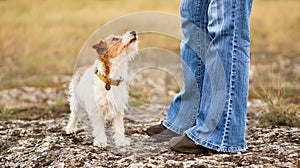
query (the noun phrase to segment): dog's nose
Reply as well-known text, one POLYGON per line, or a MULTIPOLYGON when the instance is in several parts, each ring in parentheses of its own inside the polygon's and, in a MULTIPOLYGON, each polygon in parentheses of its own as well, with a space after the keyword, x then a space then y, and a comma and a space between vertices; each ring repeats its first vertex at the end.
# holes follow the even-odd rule
POLYGON ((135 31, 132 31, 129 33, 133 35, 136 36, 136 32, 135 31))

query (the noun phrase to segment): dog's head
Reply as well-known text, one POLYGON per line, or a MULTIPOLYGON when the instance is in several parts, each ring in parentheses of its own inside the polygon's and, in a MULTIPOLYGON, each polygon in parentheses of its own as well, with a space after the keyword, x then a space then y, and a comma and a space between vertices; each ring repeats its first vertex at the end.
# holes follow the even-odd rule
POLYGON ((111 35, 104 39, 105 40, 100 40, 100 42, 92 46, 96 51, 101 59, 101 57, 105 57, 108 59, 112 59, 124 54, 125 52, 125 55, 132 55, 132 53, 136 53, 137 51, 137 35, 135 31, 128 31, 130 32, 126 32, 124 35, 120 36, 111 35))

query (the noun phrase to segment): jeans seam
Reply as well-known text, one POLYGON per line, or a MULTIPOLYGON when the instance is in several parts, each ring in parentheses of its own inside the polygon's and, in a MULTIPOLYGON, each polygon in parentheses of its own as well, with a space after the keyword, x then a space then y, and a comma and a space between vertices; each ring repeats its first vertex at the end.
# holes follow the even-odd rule
POLYGON ((233 4, 232 21, 233 27, 232 52, 232 62, 230 74, 229 89, 228 105, 227 107, 225 119, 224 132, 221 143, 221 147, 223 147, 227 139, 228 129, 229 129, 230 119, 232 112, 232 105, 234 93, 233 92, 235 88, 234 89, 235 80, 234 80, 236 72, 236 46, 236 30, 235 19, 236 5, 236 1, 234 1, 233 4))
MULTIPOLYGON (((190 123, 193 125, 195 123, 197 116, 198 112, 200 109, 201 96, 200 94, 202 89, 202 85, 203 79, 201 81, 201 74, 203 66, 201 64, 201 59, 199 54, 201 53, 201 47, 202 46, 198 45, 198 49, 197 54, 198 64, 199 70, 196 75, 198 79, 197 78, 197 83, 199 91, 196 95, 199 101, 195 100, 195 104, 196 106, 194 108, 193 119, 194 123, 190 123)), ((198 13, 196 13, 196 17, 195 22, 200 24, 201 20, 200 12, 198 13)), ((197 36, 199 37, 197 43, 200 44, 201 42, 201 32, 198 32, 197 36)), ((197 1, 197 7, 196 5, 197 11, 199 11, 201 10, 201 6, 199 1, 197 1)), ((199 25, 199 29, 201 29, 201 25, 199 25)))
MULTIPOLYGON (((196 95, 198 99, 195 100, 195 105, 193 110, 193 114, 191 122, 194 122, 190 124, 193 125, 194 125, 195 122, 197 117, 197 114, 200 108, 199 107, 201 99, 200 95, 202 82, 201 79, 201 73, 202 69, 200 55, 199 57, 198 53, 202 53, 200 51, 200 45, 198 46, 198 50, 196 54, 198 60, 198 64, 199 70, 195 75, 197 79, 196 82, 197 82, 197 86, 199 90, 199 91, 196 95)), ((200 23, 200 12, 198 13, 196 13, 195 19, 195 23, 200 23)), ((197 9, 196 11, 200 11, 201 10, 200 7, 201 7, 199 1, 194 1, 198 4, 195 4, 197 9)), ((201 35, 199 31, 197 35, 199 37, 197 42, 200 43, 201 37, 200 39, 201 35)), ((199 29, 200 27, 202 25, 199 25, 199 29)))
MULTIPOLYGON (((195 23, 200 23, 200 12, 198 13, 196 13, 195 19, 195 23)), ((195 1, 197 2, 196 6, 197 4, 196 9, 197 7, 196 11, 200 11, 201 10, 200 7, 200 3, 197 3, 200 1, 195 1)), ((200 28, 200 25, 199 26, 200 28)))
POLYGON ((196 95, 199 100, 198 102, 196 98, 195 103, 195 104, 193 112, 193 116, 191 117, 193 117, 191 121, 192 122, 194 122, 190 124, 193 125, 194 125, 194 124, 196 120, 199 109, 200 99, 200 94, 201 93, 197 92, 197 95, 196 95))
MULTIPOLYGON (((195 100, 195 105, 193 115, 193 120, 191 120, 195 122, 197 115, 198 111, 200 110, 200 106, 201 98, 200 93, 202 88, 202 84, 200 84, 204 81, 202 79, 201 81, 201 76, 202 68, 203 68, 201 64, 201 60, 198 55, 199 54, 197 54, 198 64, 199 70, 196 75, 197 78, 199 78, 195 81, 197 81, 197 86, 199 90, 200 91, 196 93, 198 94, 196 95, 198 99, 195 100)), ((197 53, 200 53, 200 49, 201 49, 199 45, 197 53)), ((198 40, 198 44, 200 41, 200 37, 198 40)), ((195 123, 190 123, 193 124, 195 123)))

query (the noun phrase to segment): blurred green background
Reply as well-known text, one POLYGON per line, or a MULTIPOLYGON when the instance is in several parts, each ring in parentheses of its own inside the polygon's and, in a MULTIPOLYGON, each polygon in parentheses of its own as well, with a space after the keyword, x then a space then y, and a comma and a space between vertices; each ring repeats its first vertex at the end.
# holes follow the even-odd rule
MULTIPOLYGON (((91 34, 97 29, 107 22, 118 17, 136 12, 149 11, 161 11, 173 14, 179 15, 180 0, 153 0, 149 1, 133 0, 78 0, 74 1, 68 0, 63 1, 59 0, 0 0, 0 89, 16 87, 25 85, 46 86, 51 85, 56 82, 54 78, 61 75, 72 75, 76 57, 81 47, 91 34)), ((265 78, 272 78, 272 75, 278 75, 286 81, 286 85, 290 90, 290 94, 295 94, 300 92, 296 85, 300 81, 299 72, 300 61, 298 57, 300 50, 300 0, 254 0, 253 9, 251 20, 251 36, 252 40, 251 51, 252 55, 251 62, 254 69, 257 74, 265 74, 272 69, 272 74, 265 78)), ((140 39, 142 47, 151 43, 163 48, 169 49, 176 52, 179 52, 179 43, 168 43, 168 38, 161 38, 156 35, 143 35, 140 39)), ((255 87, 256 78, 254 76, 251 87, 255 87)))

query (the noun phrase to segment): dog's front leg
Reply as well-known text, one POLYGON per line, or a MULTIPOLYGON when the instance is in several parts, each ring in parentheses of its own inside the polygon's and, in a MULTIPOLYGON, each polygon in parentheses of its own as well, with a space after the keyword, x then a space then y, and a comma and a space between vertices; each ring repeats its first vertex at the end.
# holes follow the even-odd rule
POLYGON ((113 123, 114 134, 114 138, 116 146, 129 146, 130 144, 130 139, 125 137, 125 132, 124 134, 125 130, 124 128, 123 115, 122 117, 121 113, 117 112, 117 114, 115 118, 113 120, 112 125, 113 123))
POLYGON ((105 134, 105 122, 103 114, 100 113, 98 109, 97 111, 93 111, 90 116, 90 120, 92 124, 94 140, 93 143, 94 146, 97 146, 102 148, 106 148, 107 144, 107 138, 105 134))

